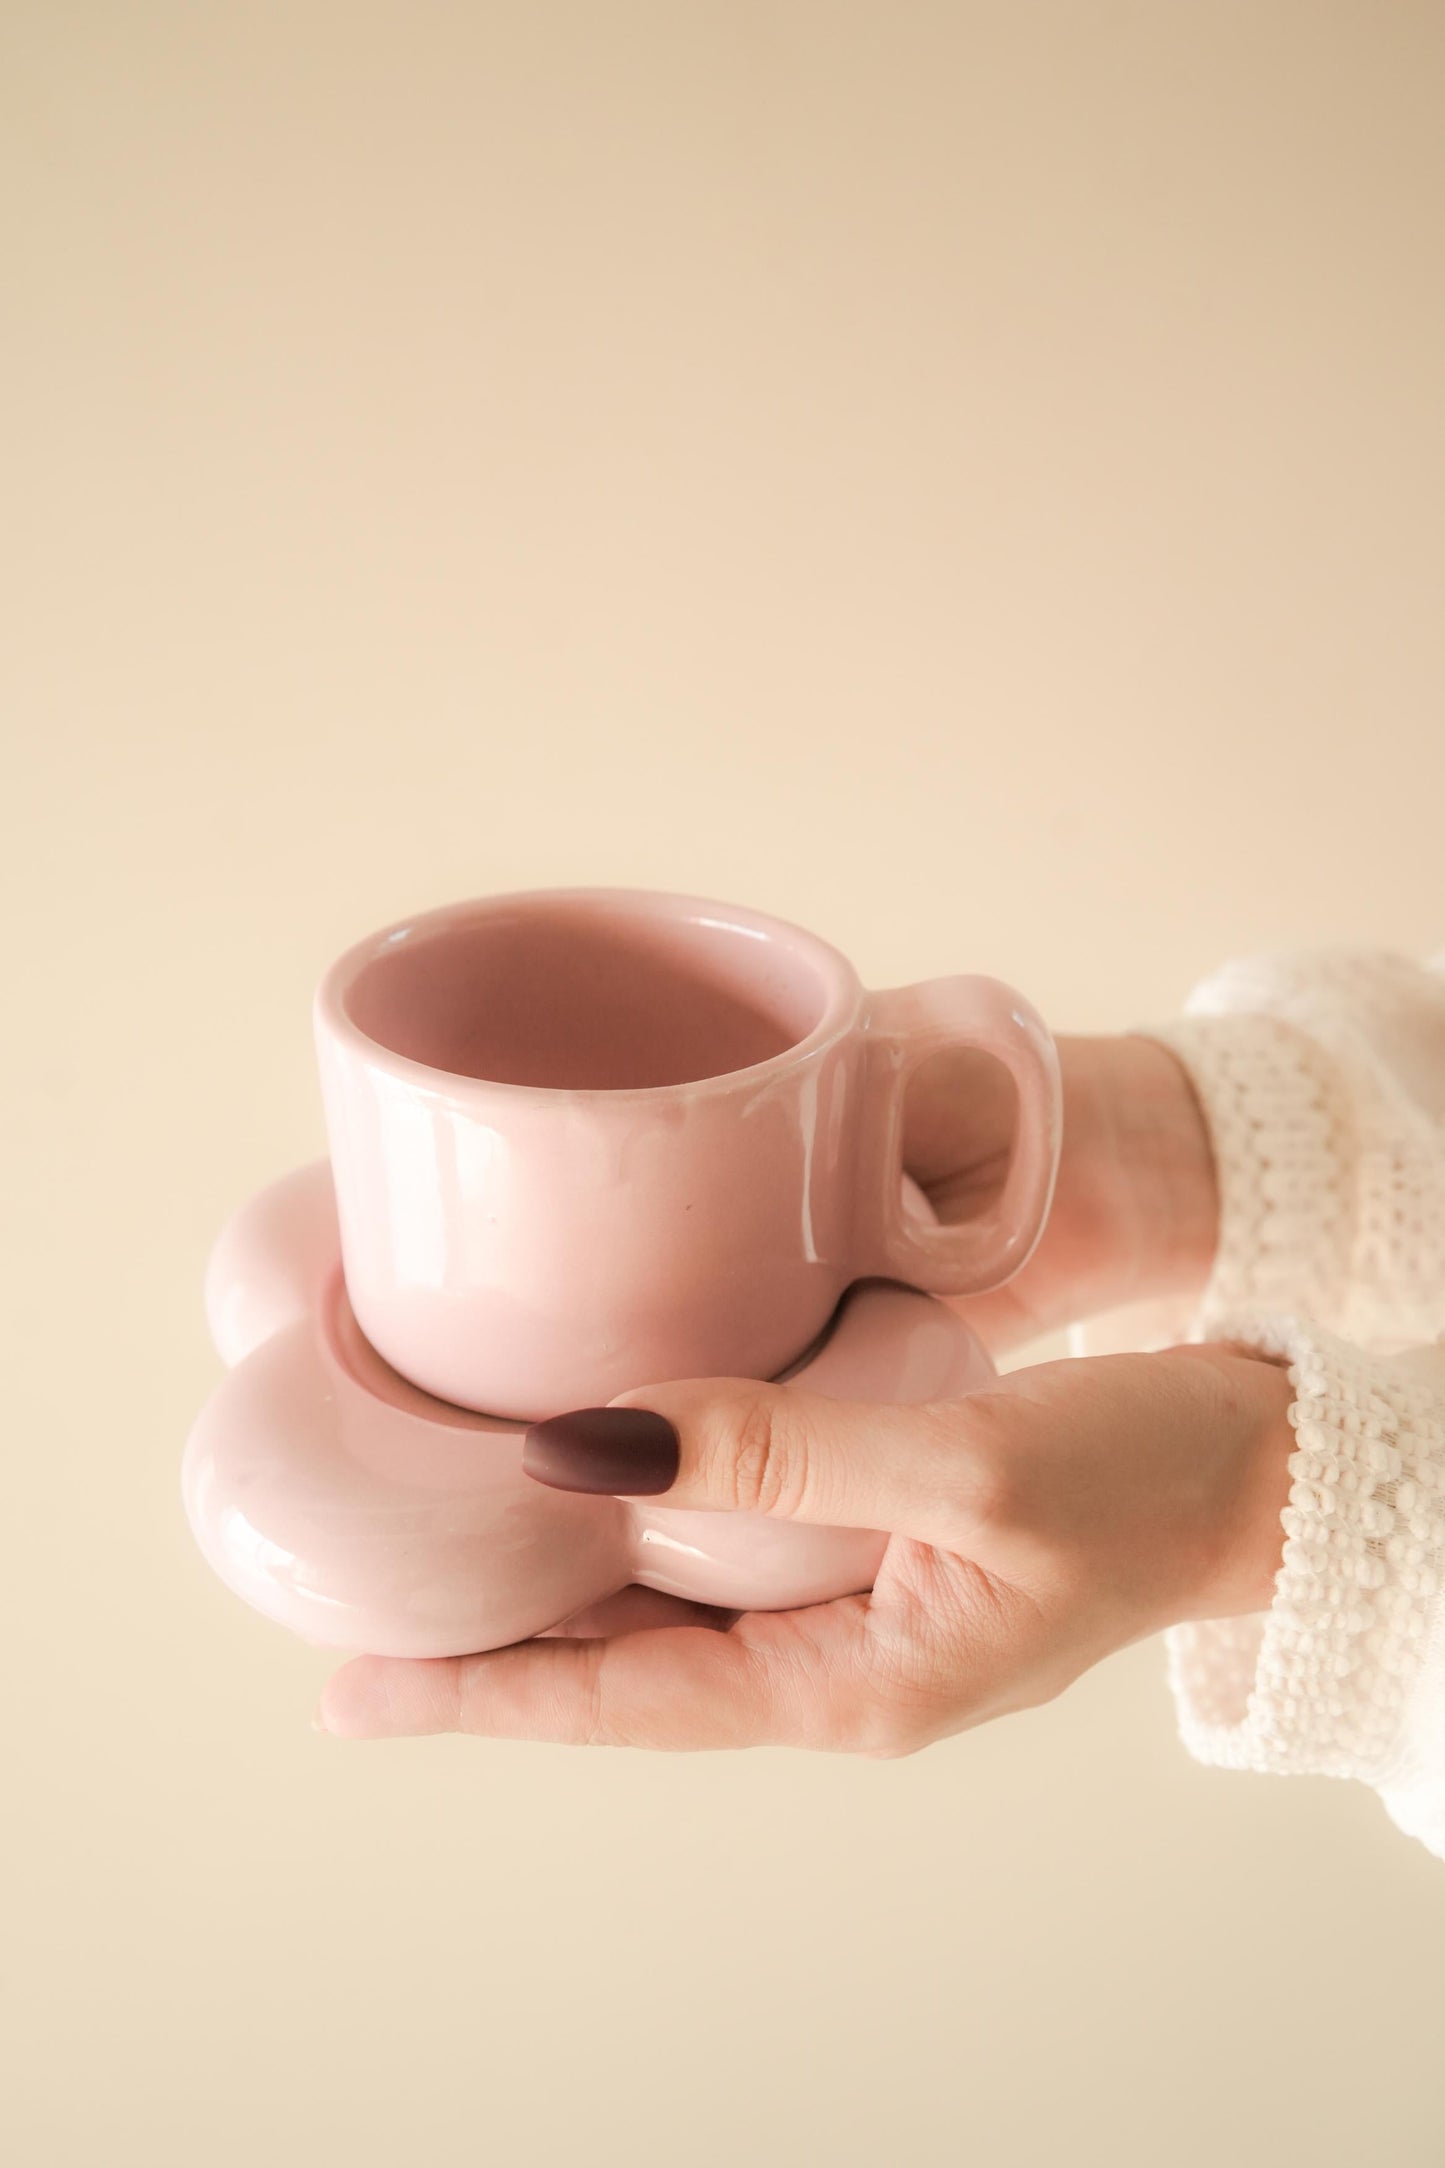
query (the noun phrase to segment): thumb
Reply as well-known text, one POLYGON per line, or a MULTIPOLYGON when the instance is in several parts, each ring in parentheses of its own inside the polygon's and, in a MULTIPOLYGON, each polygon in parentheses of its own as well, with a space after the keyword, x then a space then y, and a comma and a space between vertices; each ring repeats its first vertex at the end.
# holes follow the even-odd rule
POLYGON ((530 1428, 522 1462, 529 1476, 554 1488, 627 1496, 660 1496, 680 1507, 752 1512, 817 1524, 886 1530, 936 1542, 956 1540, 982 1507, 983 1459, 969 1436, 974 1422, 969 1401, 907 1406, 840 1401, 787 1386, 723 1379, 675 1383, 633 1391, 605 1408, 571 1411, 530 1428))

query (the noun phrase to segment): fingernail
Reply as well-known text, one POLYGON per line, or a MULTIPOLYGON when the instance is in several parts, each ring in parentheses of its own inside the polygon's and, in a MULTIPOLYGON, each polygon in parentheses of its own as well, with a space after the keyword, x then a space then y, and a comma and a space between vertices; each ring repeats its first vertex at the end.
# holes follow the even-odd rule
POLYGON ((530 1477, 550 1487, 577 1492, 629 1496, 658 1494, 670 1488, 678 1472, 680 1454, 678 1434, 667 1418, 647 1409, 603 1407, 569 1412, 529 1427, 524 1444, 523 1469, 530 1477))
POLYGON ((314 1733, 325 1735, 329 1735, 329 1729, 324 1718, 322 1707, 319 1703, 310 1718, 310 1726, 314 1733))

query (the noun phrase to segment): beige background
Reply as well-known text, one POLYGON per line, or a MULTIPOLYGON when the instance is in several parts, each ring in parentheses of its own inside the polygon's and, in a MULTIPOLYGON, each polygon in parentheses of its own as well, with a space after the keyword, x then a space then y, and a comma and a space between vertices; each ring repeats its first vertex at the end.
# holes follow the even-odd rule
POLYGON ((677 1762, 450 1741, 350 1750, 307 1729, 324 1662, 236 1605, 193 1556, 178 1512, 176 1460, 215 1369, 198 1313, 205 1246, 229 1206, 319 1145, 305 1004, 317 970, 346 939, 416 905, 513 884, 625 879, 754 900, 826 931, 877 981, 978 966, 1017 978, 1064 1029, 1155 1017, 1225 954, 1283 942, 1441 941, 1444 10, 1434 5, 823 4, 111 4, 8 0, 0 9, 6 370, 4 641, 8 1644, 10 2157, 21 2163, 942 2163, 1439 2162, 1445 1877, 1358 1789, 1201 1773, 1176 1749, 1155 1649, 1112 1662, 1053 1708, 889 1767, 763 1755, 677 1762))

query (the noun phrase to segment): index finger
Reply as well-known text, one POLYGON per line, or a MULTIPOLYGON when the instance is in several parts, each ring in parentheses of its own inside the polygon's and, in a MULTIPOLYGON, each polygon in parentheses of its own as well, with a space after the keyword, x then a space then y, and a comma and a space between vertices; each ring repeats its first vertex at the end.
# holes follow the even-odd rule
POLYGON ((317 1712, 317 1728, 343 1738, 376 1738, 462 1732, 484 1737, 688 1751, 776 1744, 825 1747, 845 1745, 847 1702, 861 1681, 863 1598, 845 1598, 809 1611, 746 1615, 726 1634, 700 1627, 663 1628, 602 1639, 533 1641, 481 1655, 423 1661, 362 1656, 328 1680, 317 1712))

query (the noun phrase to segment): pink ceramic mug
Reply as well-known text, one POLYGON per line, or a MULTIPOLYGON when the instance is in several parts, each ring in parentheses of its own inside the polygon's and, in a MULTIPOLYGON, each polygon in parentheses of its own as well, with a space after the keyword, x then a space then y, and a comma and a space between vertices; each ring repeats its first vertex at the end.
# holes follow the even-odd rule
POLYGON ((542 892, 471 901, 430 913, 363 940, 326 973, 315 1002, 318 1048, 348 1293, 363 1332, 398 1372, 435 1396, 491 1414, 530 1420, 672 1376, 778 1374, 808 1349, 851 1281, 878 1275, 957 1295, 997 1285, 1025 1262, 1042 1229, 1056 1174, 1061 1118, 1056 1051, 1031 1005, 996 981, 969 976, 869 994, 845 959, 819 938, 751 910, 659 893, 602 890, 542 892), (984 1049, 1008 1067, 1020 1108, 1012 1161, 996 1209, 968 1226, 936 1226, 904 1205, 900 1142, 907 1077, 930 1054, 961 1046, 984 1049))

